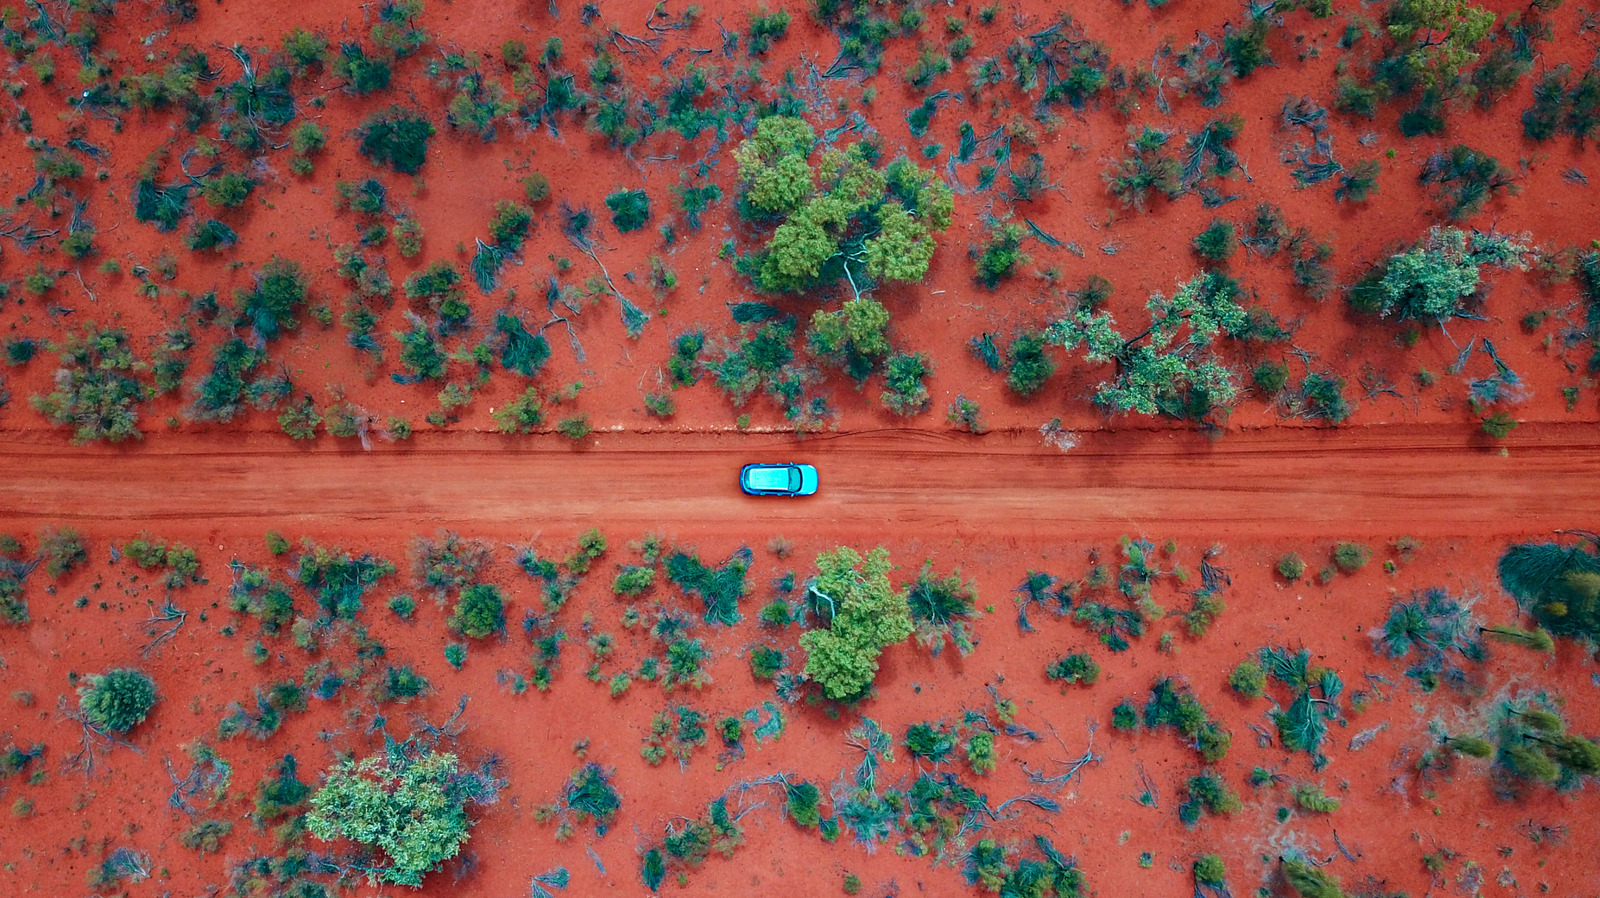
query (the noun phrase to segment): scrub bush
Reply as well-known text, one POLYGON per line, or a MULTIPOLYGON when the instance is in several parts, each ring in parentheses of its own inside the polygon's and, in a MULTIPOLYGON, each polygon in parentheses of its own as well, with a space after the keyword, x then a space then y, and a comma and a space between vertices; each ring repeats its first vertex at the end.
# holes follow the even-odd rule
POLYGON ((144 720, 155 705, 157 698, 154 681, 141 671, 129 668, 119 668, 100 675, 87 675, 78 690, 80 709, 86 723, 102 731, 117 733, 126 732, 144 720))
POLYGON ((359 152, 379 164, 384 164, 403 174, 416 174, 426 161, 429 142, 437 130, 425 113, 397 105, 393 105, 368 117, 359 130, 359 152))

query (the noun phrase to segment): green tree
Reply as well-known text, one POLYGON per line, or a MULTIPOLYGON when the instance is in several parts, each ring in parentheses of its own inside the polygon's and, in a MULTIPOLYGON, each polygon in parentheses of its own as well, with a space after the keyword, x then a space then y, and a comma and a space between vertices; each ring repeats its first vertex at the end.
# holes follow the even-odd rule
POLYGON ((1411 249, 1393 256, 1376 267, 1350 291, 1350 303, 1358 311, 1437 324, 1460 313, 1465 300, 1478 291, 1481 266, 1488 264, 1507 269, 1524 270, 1528 247, 1508 237, 1478 233, 1468 234, 1456 228, 1435 227, 1411 249))
POLYGON ((1114 413, 1164 414, 1198 421, 1216 409, 1228 409, 1239 394, 1238 375, 1218 358, 1211 348, 1218 337, 1239 335, 1248 327, 1249 314, 1238 304, 1239 286, 1235 280, 1216 272, 1207 272, 1181 285, 1171 298, 1155 293, 1147 304, 1152 322, 1142 331, 1130 337, 1119 331, 1110 313, 1079 308, 1050 327, 1046 338, 1071 350, 1083 345, 1088 361, 1114 363, 1116 375, 1098 386, 1094 401, 1114 413))
POLYGON ((865 381, 892 349, 885 332, 890 319, 888 310, 872 297, 862 296, 845 302, 840 310, 832 311, 818 311, 814 313, 807 334, 808 346, 813 354, 845 370, 858 382, 865 381))
POLYGON ((126 732, 144 720, 156 702, 155 684, 149 676, 135 669, 118 668, 101 675, 92 674, 84 677, 84 683, 78 690, 81 710, 85 721, 98 729, 109 732, 126 732))
POLYGON ((885 367, 886 390, 880 394, 880 399, 889 410, 900 415, 914 415, 925 411, 930 403, 929 392, 922 379, 932 370, 931 361, 924 352, 901 352, 888 357, 885 367))
POLYGON ((1459 77, 1461 69, 1479 57, 1476 47, 1491 31, 1496 17, 1491 11, 1464 0, 1394 0, 1389 7, 1386 22, 1387 30, 1397 43, 1397 51, 1408 74, 1426 87, 1451 86, 1459 77))
POLYGON ((469 638, 481 639, 503 631, 505 624, 504 602, 499 589, 492 584, 478 583, 462 589, 454 612, 448 620, 449 627, 469 638))
POLYGON ((828 628, 810 630, 799 639, 807 654, 806 675, 823 686, 826 695, 833 699, 852 699, 862 696, 871 686, 878 669, 878 658, 884 648, 904 641, 914 632, 907 598, 893 589, 887 576, 891 566, 887 550, 879 546, 863 556, 847 546, 817 556, 818 575, 807 589, 813 606, 829 624, 828 628))
POLYGON ((426 161, 428 143, 437 130, 424 112, 393 105, 375 113, 365 121, 359 131, 360 137, 359 152, 380 164, 386 164, 403 174, 415 174, 426 161))
POLYGON ((297 315, 308 295, 309 282, 299 264, 294 261, 274 256, 255 273, 253 289, 236 291, 239 317, 252 325, 263 340, 271 341, 283 332, 297 327, 297 315))
POLYGON ((804 120, 789 116, 771 116, 760 121, 754 134, 733 151, 739 170, 741 209, 747 219, 775 225, 764 247, 742 260, 741 267, 764 292, 803 292, 847 280, 858 295, 872 282, 922 280, 937 246, 933 235, 950 227, 954 196, 941 179, 902 156, 881 169, 874 166, 875 152, 863 143, 822 150, 813 166, 811 159, 818 143, 815 131, 804 120))
POLYGON ((90 321, 80 335, 71 335, 55 347, 62 363, 56 373, 52 393, 31 396, 30 403, 54 425, 72 427, 74 443, 102 440, 114 442, 143 436, 137 426, 138 406, 150 396, 150 387, 138 376, 147 367, 134 356, 127 331, 119 329, 101 329, 90 321))
POLYGON ((466 811, 467 804, 493 787, 480 775, 460 772, 455 754, 424 750, 407 752, 402 745, 382 756, 371 757, 358 762, 348 758, 328 773, 326 784, 313 795, 306 822, 313 835, 325 841, 342 838, 383 851, 390 865, 367 868, 368 882, 420 886, 424 875, 458 854, 469 836, 472 822, 466 811))

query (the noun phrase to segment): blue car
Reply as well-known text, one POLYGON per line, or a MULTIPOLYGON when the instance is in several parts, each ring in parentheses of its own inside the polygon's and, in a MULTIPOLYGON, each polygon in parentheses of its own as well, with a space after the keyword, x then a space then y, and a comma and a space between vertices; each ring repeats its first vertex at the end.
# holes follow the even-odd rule
POLYGON ((818 475, 814 466, 807 464, 784 463, 780 464, 747 464, 740 470, 740 488, 745 494, 761 496, 803 496, 815 494, 818 483, 818 475))

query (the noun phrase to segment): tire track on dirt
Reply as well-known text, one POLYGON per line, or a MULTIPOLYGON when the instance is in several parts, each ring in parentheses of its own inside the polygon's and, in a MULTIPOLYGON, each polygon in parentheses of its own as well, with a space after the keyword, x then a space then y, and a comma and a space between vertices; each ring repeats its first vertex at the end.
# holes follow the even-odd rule
POLYGON ((1221 539, 1257 535, 1521 535, 1596 523, 1600 505, 1592 486, 1600 472, 1600 434, 1590 425, 1527 425, 1502 447, 1482 444, 1464 427, 1382 426, 1336 430, 1284 428, 1229 434, 1218 440, 1177 431, 1092 432, 1070 453, 1042 447, 1036 434, 972 435, 890 428, 825 435, 796 443, 790 435, 602 433, 578 449, 558 438, 511 439, 490 434, 433 434, 403 446, 294 445, 275 435, 244 436, 231 445, 184 435, 158 435, 129 448, 69 447, 39 434, 0 434, 0 520, 24 526, 65 521, 203 532, 225 524, 337 534, 459 527, 510 538, 600 525, 680 534, 820 529, 846 536, 905 535, 1049 539, 1131 532, 1221 539), (822 472, 820 495, 804 500, 751 499, 734 485, 738 465, 751 460, 809 461, 822 472))

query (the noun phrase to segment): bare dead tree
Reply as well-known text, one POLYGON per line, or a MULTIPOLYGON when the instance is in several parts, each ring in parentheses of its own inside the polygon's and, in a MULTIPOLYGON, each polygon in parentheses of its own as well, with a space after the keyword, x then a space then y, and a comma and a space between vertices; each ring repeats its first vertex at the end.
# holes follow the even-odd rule
POLYGON ((187 612, 179 608, 168 598, 159 610, 146 620, 147 634, 151 637, 141 649, 141 657, 149 657, 158 653, 161 646, 173 638, 186 622, 187 612), (163 629, 163 624, 171 624, 163 629))

